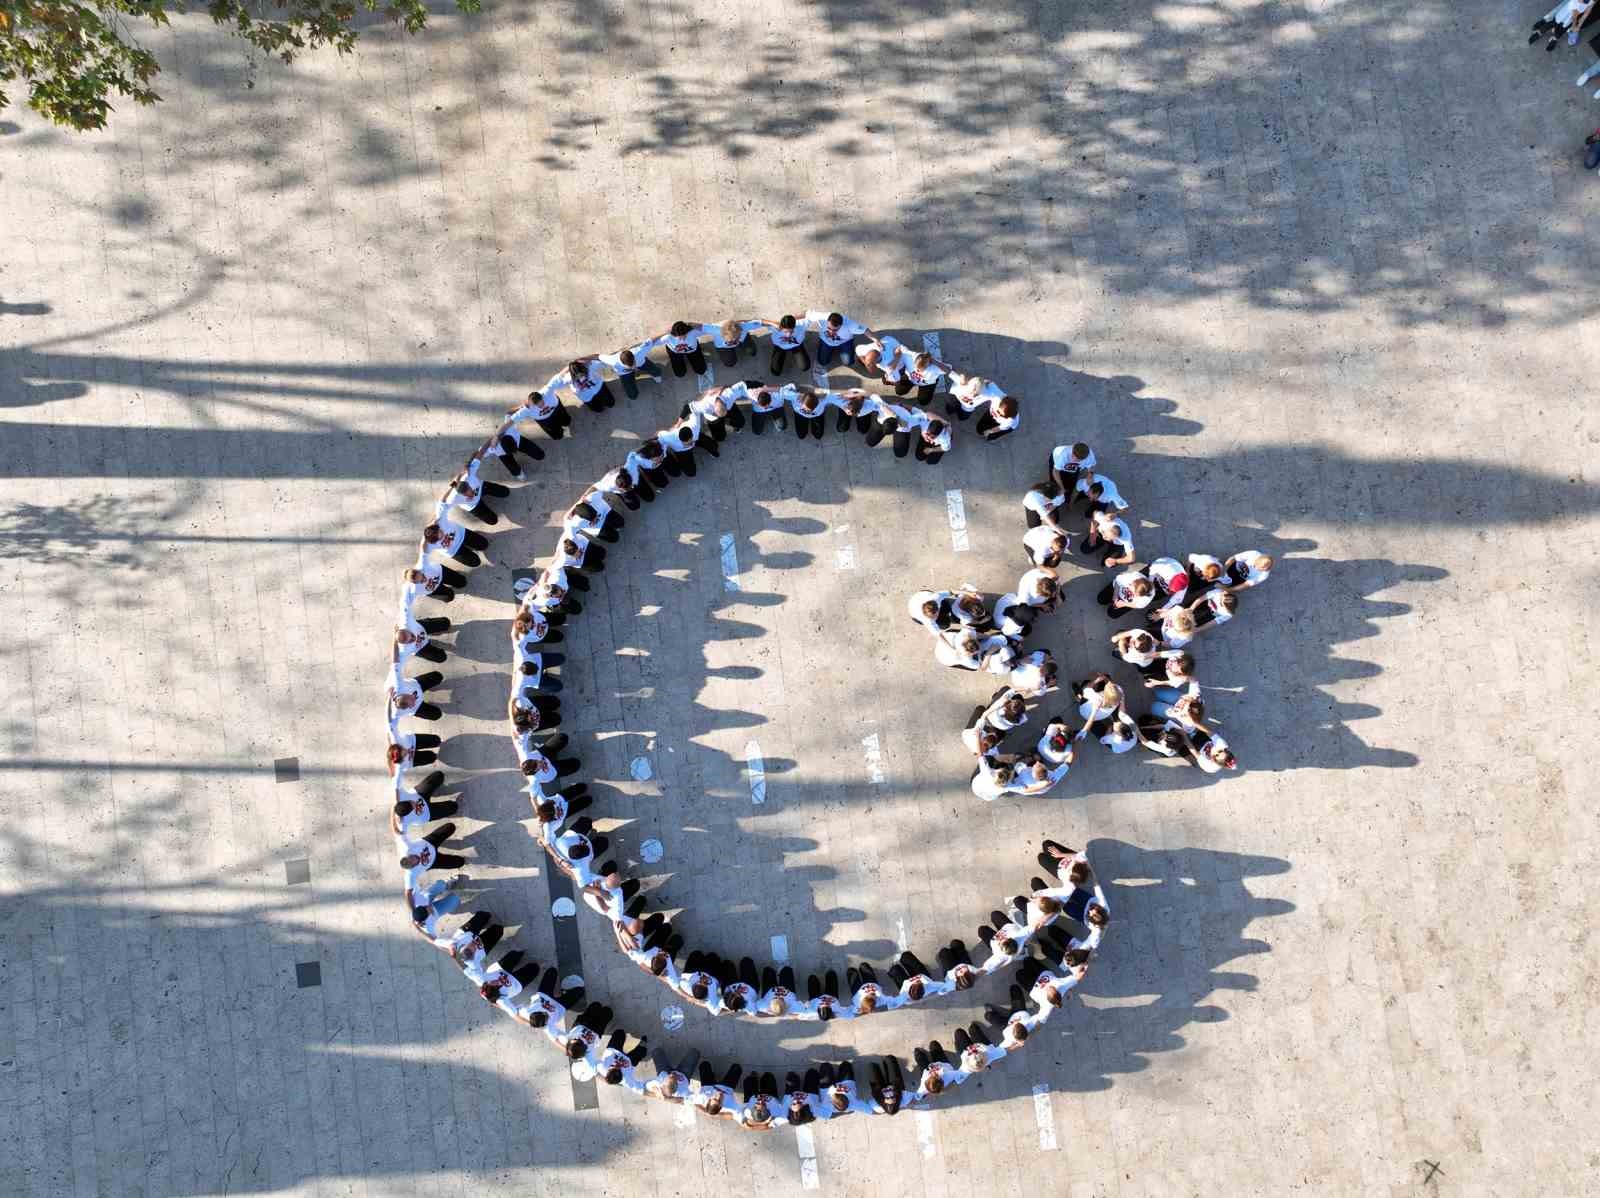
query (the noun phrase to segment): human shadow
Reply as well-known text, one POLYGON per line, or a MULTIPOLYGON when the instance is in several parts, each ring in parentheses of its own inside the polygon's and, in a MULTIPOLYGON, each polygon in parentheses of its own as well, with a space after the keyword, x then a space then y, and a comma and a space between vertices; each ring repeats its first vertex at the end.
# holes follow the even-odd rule
MULTIPOLYGON (((337 1177, 397 1188, 440 1168, 560 1167, 571 1162, 575 1143, 601 1161, 633 1138, 630 1129, 613 1128, 596 1143, 577 1114, 553 1107, 515 1076, 470 1062, 446 1043, 466 1031, 516 1038, 527 1036, 476 999, 448 958, 408 931, 397 894, 382 893, 383 913, 367 913, 373 891, 320 884, 284 887, 283 863, 270 857, 234 861, 224 871, 184 867, 142 884, 114 882, 116 850, 85 854, 62 868, 60 853, 14 823, 0 830, 0 852, 31 864, 28 883, 12 893, 0 950, 8 962, 23 963, 24 988, 11 994, 5 1069, 7 1094, 28 1104, 33 1132, 20 1138, 7 1167, 19 1193, 67 1193, 85 1184, 83 1155, 60 1151, 80 1110, 91 1106, 117 1121, 103 1127, 89 1161, 161 1194, 267 1193, 337 1177), (399 1135, 395 1133, 393 1095, 427 1093, 428 1120, 399 1135), (139 1111, 161 1116, 158 1136, 139 1135, 139 1111), (92 958, 97 999, 83 1001, 83 967, 92 958), (392 934, 353 930, 352 911, 364 926, 396 929, 392 934), (545 1131, 527 1135, 530 1114, 545 1131), (241 879, 277 874, 276 884, 241 879)), ((131 836, 162 834, 182 797, 177 791, 122 805, 118 820, 131 836)))
POLYGON ((1257 978, 1234 963, 1272 950, 1260 922, 1295 911, 1292 902, 1255 893, 1292 867, 1283 859, 1193 847, 1159 849, 1098 837, 1085 848, 1106 891, 1114 919, 1096 960, 1070 1009, 1055 1016, 1048 1030, 1057 1034, 1056 1021, 1065 1020, 1068 1035, 1052 1034, 1030 1043, 1020 1058, 961 1086, 942 1105, 958 1106, 1025 1093, 1036 1079, 1050 1081, 1052 1090, 1095 1091, 1110 1089, 1116 1076, 1147 1070, 1154 1055, 1185 1047, 1184 1027, 1228 1020, 1226 993, 1256 990, 1257 978))

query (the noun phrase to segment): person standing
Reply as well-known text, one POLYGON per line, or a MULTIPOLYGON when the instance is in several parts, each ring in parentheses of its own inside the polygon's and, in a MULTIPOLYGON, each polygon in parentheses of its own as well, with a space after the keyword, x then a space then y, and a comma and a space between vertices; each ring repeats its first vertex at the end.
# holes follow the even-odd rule
POLYGON ((784 314, 771 329, 772 356, 769 364, 770 372, 776 378, 784 373, 789 355, 794 355, 802 371, 810 371, 812 362, 805 345, 806 327, 797 323, 794 315, 784 314))
POLYGON ((733 368, 738 364, 741 346, 752 359, 757 355, 758 349, 752 334, 764 330, 768 327, 765 321, 758 319, 739 321, 730 319, 719 326, 712 332, 712 340, 722 366, 733 368))
POLYGON ((639 398, 637 375, 641 373, 653 381, 660 382, 663 372, 648 356, 656 341, 651 339, 609 354, 600 354, 596 360, 602 365, 610 369, 619 382, 626 397, 631 400, 639 398))
POLYGON ((706 372, 707 364, 700 345, 701 338, 711 331, 706 326, 678 320, 674 322, 666 333, 656 340, 667 350, 670 366, 675 377, 682 378, 691 370, 697 375, 702 375, 706 372))
POLYGON ((805 313, 803 318, 806 324, 817 329, 818 336, 817 363, 824 367, 830 366, 836 357, 842 365, 850 366, 855 364, 855 338, 868 332, 866 326, 837 312, 825 313, 813 310, 805 313))

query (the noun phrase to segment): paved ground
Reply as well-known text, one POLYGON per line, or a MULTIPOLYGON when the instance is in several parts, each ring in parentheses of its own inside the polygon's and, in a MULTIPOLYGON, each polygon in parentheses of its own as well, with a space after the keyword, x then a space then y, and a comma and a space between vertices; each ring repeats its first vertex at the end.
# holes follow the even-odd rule
MULTIPOLYGON (((921 470, 861 447, 749 439, 636 522, 573 646, 568 690, 621 852, 661 839, 650 882, 700 940, 737 955, 784 934, 798 963, 837 965, 965 931, 1024 879, 1037 835, 1088 844, 1111 879, 1120 926, 1081 1003, 1035 1049, 927 1120, 853 1121, 815 1134, 818 1187, 832 1193, 1524 1193, 1594 1190, 1595 817, 1583 802, 1600 495, 1593 477, 1597 186, 1573 162, 1596 110, 1569 82, 1589 56, 1523 48, 1537 5, 1340 4, 891 6, 877 3, 605 3, 446 14, 419 40, 374 33, 355 57, 277 69, 187 25, 155 38, 167 102, 90 139, 48 133, 24 113, 0 127, 0 539, 8 707, 0 737, 11 815, 0 838, 0 1125, 9 1194, 479 1193, 488 1185, 626 1195, 800 1188, 796 1137, 745 1138, 611 1098, 583 1111, 555 1059, 487 1010, 404 925, 382 813, 378 689, 396 580, 439 483, 503 407, 577 349, 604 349, 673 319, 834 304, 889 328, 939 332, 944 350, 1028 396, 1028 435, 921 470), (1221 787, 1145 762, 1094 760, 1050 799, 982 808, 966 794, 955 732, 978 686, 938 671, 899 614, 908 587, 966 579, 996 589, 1017 571, 1018 496, 1051 441, 1090 438, 1136 505, 1152 548, 1266 548, 1285 560, 1267 592, 1207 649, 1207 682, 1247 770, 1221 787), (768 803, 753 808, 739 762, 754 738, 769 762, 768 803), (963 491, 973 548, 953 552, 944 490, 963 491), (723 590, 717 545, 733 533, 747 590, 723 590), (880 736, 883 782, 871 783, 863 739, 880 736)), ((500 731, 509 571, 545 548, 549 513, 680 401, 676 389, 590 421, 522 491, 458 615, 444 753, 468 801, 473 886, 538 957, 553 952, 544 863, 524 835, 500 731)), ((784 1067, 943 1036, 976 1006, 948 1005, 827 1035, 690 1020, 660 1033, 661 993, 615 963, 587 912, 578 921, 589 985, 661 1042, 784 1067)), ((1086 580, 1049 634, 1071 672, 1099 659, 1086 580)))

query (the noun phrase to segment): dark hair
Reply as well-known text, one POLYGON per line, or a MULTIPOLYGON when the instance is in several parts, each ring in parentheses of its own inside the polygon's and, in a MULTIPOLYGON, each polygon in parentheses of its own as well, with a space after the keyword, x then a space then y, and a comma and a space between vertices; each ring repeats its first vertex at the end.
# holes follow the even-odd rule
POLYGON ((686 321, 678 320, 673 323, 670 329, 671 336, 682 337, 687 335, 690 331, 690 327, 686 321))
POLYGON ((723 1003, 729 1010, 738 1011, 742 1011, 746 1005, 746 1000, 743 994, 737 991, 724 994, 723 999, 723 1003))
POLYGON ((907 992, 912 1001, 919 1001, 925 996, 925 986, 920 978, 912 978, 907 985, 907 992))
POLYGON ((623 1075, 622 1071, 619 1067, 613 1066, 603 1074, 601 1080, 610 1085, 618 1085, 622 1081, 623 1075))
POLYGON ((631 350, 625 349, 620 352, 618 356, 620 362, 625 366, 632 368, 636 365, 636 358, 631 350))
POLYGON ((582 1040, 575 1037, 569 1039, 566 1048, 567 1054, 569 1058, 576 1061, 581 1059, 585 1056, 586 1050, 586 1046, 582 1040))
POLYGON ((393 809, 393 813, 397 816, 403 816, 409 812, 413 806, 412 802, 408 800, 402 800, 395 803, 393 809))
POLYGON ((413 921, 420 924, 426 921, 430 912, 430 907, 426 905, 412 907, 412 915, 413 921))
POLYGON ((942 1093, 945 1087, 940 1071, 930 1071, 925 1074, 924 1086, 929 1093, 936 1094, 942 1093))
POLYGON ((545 797, 535 806, 535 814, 542 823, 549 823, 555 821, 557 817, 557 805, 551 800, 545 797))
POLYGON ((589 843, 586 839, 580 839, 580 841, 572 846, 568 852, 569 858, 575 860, 581 860, 589 856, 591 852, 591 847, 589 843))
POLYGON ((1090 950, 1083 948, 1071 948, 1064 954, 1063 963, 1072 968, 1078 967, 1087 964, 1091 956, 1090 950))
POLYGON ((1012 1034, 1018 1042, 1026 1041, 1029 1033, 1029 1030, 1026 1024, 1015 1021, 1010 1024, 1012 1030, 1012 1034))
POLYGON ((588 374, 588 364, 581 359, 570 361, 567 368, 569 373, 575 380, 580 377, 587 378, 588 374))
POLYGON ((677 436, 679 441, 686 445, 692 444, 694 440, 694 436, 690 428, 686 426, 682 426, 678 430, 677 436))
POLYGON ((1060 901, 1048 895, 1043 895, 1036 900, 1036 904, 1042 912, 1048 915, 1058 914, 1062 910, 1060 901))
POLYGON ((1018 407, 1016 399, 1009 395, 1000 397, 992 406, 1004 417, 1008 418, 1016 414, 1018 407))
POLYGON ((795 328, 796 324, 795 317, 791 314, 785 314, 780 318, 779 327, 785 330, 791 330, 795 328))
POLYGON ((822 1003, 818 1005, 817 1013, 818 1021, 826 1021, 831 1020, 834 1016, 833 1004, 829 1003, 822 1003))
POLYGON ((521 762, 520 767, 521 773, 526 777, 531 777, 538 773, 540 767, 539 762, 531 758, 521 762))
POLYGON ((530 1026, 536 1029, 541 1029, 548 1025, 549 1017, 549 1013, 542 1008, 529 1012, 528 1019, 530 1026))
POLYGON ((437 522, 426 525, 422 531, 423 538, 426 540, 432 540, 437 538, 442 535, 440 527, 437 522))
POLYGON ((1000 951, 1008 955, 1015 954, 1018 950, 1017 942, 1008 937, 996 936, 993 941, 994 947, 1000 951))
POLYGON ((1068 878, 1074 885, 1079 885, 1089 879, 1091 870, 1085 861, 1074 861, 1069 869, 1068 878))
POLYGON ((1072 446, 1072 454, 1074 458, 1083 458, 1088 456, 1091 451, 1087 443, 1079 441, 1072 446))
POLYGON ((655 976, 663 976, 671 960, 666 953, 658 951, 651 959, 648 970, 655 976))
POLYGON ((829 323, 838 324, 843 324, 844 318, 842 314, 837 312, 829 312, 827 319, 829 323))
POLYGON ((703 981, 695 981, 691 987, 691 993, 694 998, 699 1001, 705 1001, 708 997, 709 993, 709 989, 703 981))

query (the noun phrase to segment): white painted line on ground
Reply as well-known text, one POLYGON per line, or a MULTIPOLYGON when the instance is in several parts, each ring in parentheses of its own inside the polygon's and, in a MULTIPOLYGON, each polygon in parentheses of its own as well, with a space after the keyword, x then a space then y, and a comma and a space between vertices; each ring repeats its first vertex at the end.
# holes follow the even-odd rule
POLYGON ((1054 1127, 1049 1084, 1043 1082, 1033 1085, 1034 1109, 1039 1132, 1039 1148, 1044 1151, 1055 1151, 1058 1147, 1054 1127))
POLYGON ((725 591, 738 593, 741 589, 738 577, 739 569, 734 535, 730 532, 721 534, 720 541, 721 565, 724 578, 725 591))
POLYGON ((946 490, 947 516, 952 535, 952 544, 954 552, 965 552, 970 549, 963 495, 959 489, 946 490))
POLYGON ((833 529, 836 536, 846 538, 836 542, 836 568, 840 570, 850 570, 856 568, 856 553, 853 541, 849 539, 850 525, 841 525, 833 529))
POLYGON ((875 732, 861 740, 869 776, 869 782, 873 784, 883 784, 886 780, 883 764, 883 758, 879 734, 875 732))
POLYGON ((752 803, 758 805, 764 803, 766 796, 766 785, 763 756, 758 742, 751 740, 745 745, 745 758, 752 803))
POLYGON ((926 1110, 918 1110, 914 1113, 919 1144, 923 1158, 932 1158, 936 1152, 933 1113, 926 1110))
POLYGON ((819 1182, 815 1144, 812 1127, 803 1125, 795 1129, 795 1137, 800 1165, 801 1184, 803 1189, 814 1190, 819 1188, 819 1182))
POLYGON ((903 953, 909 949, 909 939, 904 919, 905 918, 901 917, 896 919, 896 942, 898 950, 903 953))
POLYGON ((780 964, 788 962, 789 957, 788 946, 786 936, 782 934, 772 935, 770 942, 771 954, 774 960, 780 964))
POLYGON ((709 389, 715 385, 715 375, 714 366, 708 361, 707 366, 705 371, 697 376, 697 382, 699 389, 703 391, 709 389))

